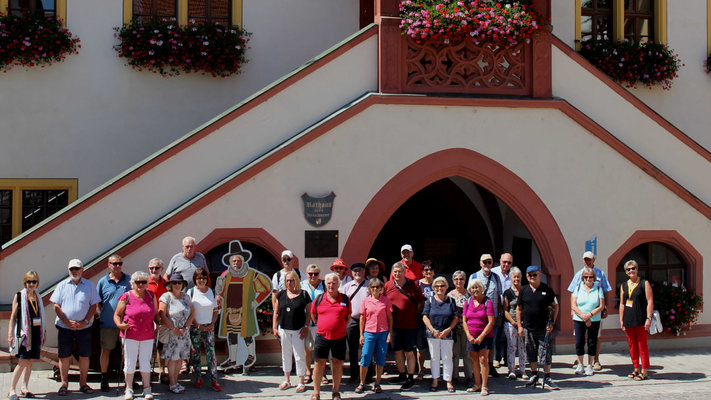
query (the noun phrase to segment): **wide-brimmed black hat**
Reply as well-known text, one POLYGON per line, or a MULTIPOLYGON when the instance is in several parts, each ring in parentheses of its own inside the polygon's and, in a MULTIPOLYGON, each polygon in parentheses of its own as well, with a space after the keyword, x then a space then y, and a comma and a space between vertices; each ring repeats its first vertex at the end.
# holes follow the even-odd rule
POLYGON ((253 254, 248 250, 243 249, 241 242, 238 240, 234 240, 229 243, 229 248, 227 254, 224 255, 222 261, 224 266, 230 267, 230 258, 235 255, 241 255, 245 262, 249 262, 253 254))
POLYGON ((187 282, 180 273, 175 273, 170 276, 169 280, 166 281, 164 285, 167 288, 169 284, 176 283, 174 282, 179 282, 183 284, 183 289, 187 288, 188 283, 187 282))

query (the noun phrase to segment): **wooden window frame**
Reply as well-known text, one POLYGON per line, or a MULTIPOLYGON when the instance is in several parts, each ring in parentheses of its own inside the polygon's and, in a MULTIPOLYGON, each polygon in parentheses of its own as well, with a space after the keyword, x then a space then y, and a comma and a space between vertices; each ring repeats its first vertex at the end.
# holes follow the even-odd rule
MULTIPOLYGON (((67 0, 55 0, 55 12, 56 18, 63 22, 64 25, 66 25, 67 19, 67 0)), ((9 0, 0 0, 0 12, 5 13, 8 8, 9 4, 9 0)))
MULTIPOLYGON (((204 18, 206 24, 213 24, 212 8, 212 4, 214 0, 205 0, 205 8, 206 8, 205 12, 206 16, 204 18)), ((193 23, 191 21, 197 18, 202 18, 204 17, 189 16, 189 6, 188 8, 188 23, 191 24, 193 23)), ((228 25, 232 25, 232 13, 229 13, 228 18, 227 16, 228 25)), ((228 9, 232 10, 232 3, 236 0, 228 0, 228 9)), ((185 2, 189 4, 189 0, 185 2)))
MULTIPOLYGON (((242 26, 243 22, 243 0, 231 0, 230 23, 242 26)), ((177 8, 177 20, 179 25, 188 25, 188 0, 177 0, 178 5, 177 8)), ((124 0, 123 15, 123 21, 125 25, 133 19, 133 0, 124 0)), ((6 0, 0 0, 0 1, 8 1, 6 0)))
MULTIPOLYGON (((151 17, 152 19, 165 18, 175 18, 177 21, 177 16, 179 12, 179 0, 170 0, 175 2, 175 16, 167 15, 163 15, 159 16, 157 13, 157 7, 155 7, 155 2, 159 0, 150 0, 151 4, 151 14, 141 14, 137 17, 151 17)), ((131 19, 136 15, 133 13, 134 1, 136 0, 129 0, 131 11, 130 9, 131 15, 131 19)))
POLYGON ((579 40, 582 40, 582 17, 593 17, 592 29, 592 33, 593 41, 596 41, 599 33, 597 31, 597 17, 608 17, 610 20, 610 28, 609 37, 613 38, 613 33, 612 31, 614 27, 613 16, 614 18, 614 10, 612 6, 608 11, 603 11, 604 9, 599 9, 594 6, 593 7, 587 14, 583 14, 582 2, 579 0, 577 0, 581 2, 579 9, 580 18, 577 24, 578 28, 580 32, 580 36, 579 40))
POLYGON ((78 186, 78 179, 0 179, 0 190, 12 190, 12 239, 22 234, 22 190, 68 190, 68 205, 77 200, 78 186))
MULTIPOLYGON (((667 0, 654 0, 653 38, 653 42, 667 44, 667 0)), ((624 39, 624 27, 625 17, 624 0, 613 0, 613 19, 612 40, 619 41, 624 39)), ((582 11, 582 0, 575 0, 576 14, 576 49, 579 51, 581 47, 580 43, 582 35, 581 31, 582 11)), ((707 0, 709 4, 709 30, 708 35, 709 49, 711 52, 711 0, 707 0)))
MULTIPOLYGON (((624 15, 622 33, 624 38, 625 25, 626 26, 628 22, 634 24, 635 26, 631 40, 635 42, 641 41, 641 36, 639 36, 639 24, 644 20, 650 20, 649 29, 651 30, 651 34, 647 36, 651 41, 656 41, 655 33, 656 29, 655 23, 656 17, 655 11, 657 6, 655 1, 651 2, 652 8, 652 12, 624 9, 624 15)), ((635 9, 637 4, 635 0, 630 0, 630 3, 635 9)))

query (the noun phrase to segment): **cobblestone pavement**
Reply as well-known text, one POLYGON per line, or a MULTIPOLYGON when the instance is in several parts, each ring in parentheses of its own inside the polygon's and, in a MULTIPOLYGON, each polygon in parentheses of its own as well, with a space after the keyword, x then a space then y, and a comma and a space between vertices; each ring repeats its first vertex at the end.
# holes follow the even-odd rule
MULTIPOLYGON (((653 351, 652 355, 649 381, 635 382, 625 377, 632 370, 629 356, 624 353, 602 354, 601 359, 604 369, 591 377, 574 375, 572 367, 573 355, 554 355, 552 377, 562 389, 557 391, 523 388, 523 382, 505 379, 506 366, 498 370, 503 377, 489 380, 490 395, 496 398, 597 399, 643 398, 647 399, 711 399, 711 348, 700 349, 668 350, 653 351)), ((277 385, 284 379, 279 367, 264 367, 249 376, 238 374, 220 376, 223 392, 219 393, 212 391, 207 383, 199 390, 192 387, 190 374, 181 375, 181 383, 189 389, 181 395, 169 393, 165 385, 154 383, 153 388, 156 399, 225 399, 229 398, 250 399, 283 399, 290 398, 309 399, 312 392, 311 385, 304 394, 296 394, 293 388, 285 391, 278 390, 277 385)), ((78 392, 77 373, 70 374, 70 394, 66 398, 55 394, 60 385, 52 378, 52 371, 34 371, 29 387, 39 398, 54 399, 123 399, 123 388, 117 393, 115 381, 111 385, 112 390, 107 393, 99 392, 98 374, 90 374, 90 384, 96 390, 92 396, 78 392)), ((390 399, 445 398, 450 395, 444 389, 434 393, 429 392, 430 379, 426 378, 411 392, 399 392, 399 385, 390 385, 383 379, 384 393, 377 395, 369 391, 360 395, 354 393, 354 386, 344 385, 340 387, 343 398, 354 399, 390 399)), ((11 380, 11 373, 1 373, 0 378, 3 399, 7 393, 11 380)), ((466 393, 464 385, 460 383, 455 394, 460 399, 473 399, 481 396, 466 393)), ((326 385, 322 394, 324 400, 330 399, 331 385, 326 385)), ((136 392, 140 394, 140 389, 136 386, 136 392)))

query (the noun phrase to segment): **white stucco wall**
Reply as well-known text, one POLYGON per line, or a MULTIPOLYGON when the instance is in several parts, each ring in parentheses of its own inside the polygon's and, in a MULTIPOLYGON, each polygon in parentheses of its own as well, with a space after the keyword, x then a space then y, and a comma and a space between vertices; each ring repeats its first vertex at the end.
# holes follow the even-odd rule
POLYGON ((569 46, 574 48, 575 44, 576 24, 575 25, 576 5, 576 0, 551 0, 551 23, 553 26, 553 34, 559 38, 569 46))
POLYGON ((359 22, 359 0, 244 0, 244 27, 253 34, 243 74, 223 79, 191 74, 168 79, 148 72, 138 72, 126 67, 112 47, 116 42, 112 28, 122 25, 123 2, 118 1, 72 0, 67 3, 67 27, 83 41, 80 53, 68 57, 66 61, 48 68, 14 69, 0 77, 0 139, 0 178, 78 178, 80 197, 146 157, 224 111, 358 30, 359 22))

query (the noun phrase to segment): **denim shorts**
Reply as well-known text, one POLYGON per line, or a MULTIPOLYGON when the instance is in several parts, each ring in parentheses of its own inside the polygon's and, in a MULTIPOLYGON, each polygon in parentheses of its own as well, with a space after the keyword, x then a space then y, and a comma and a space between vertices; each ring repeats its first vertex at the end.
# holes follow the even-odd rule
POLYGON ((466 349, 470 352, 478 352, 482 350, 489 350, 493 349, 493 337, 485 337, 480 344, 471 344, 473 343, 467 341, 466 349))
POLYGON ((386 366, 387 342, 388 331, 373 333, 365 331, 364 334, 364 343, 362 347, 361 355, 360 366, 365 367, 369 367, 371 363, 374 353, 377 366, 386 366))
POLYGON ((71 356, 72 354, 74 344, 76 344, 79 357, 91 357, 91 344, 92 328, 88 327, 77 331, 56 326, 58 333, 58 358, 66 358, 71 356))

